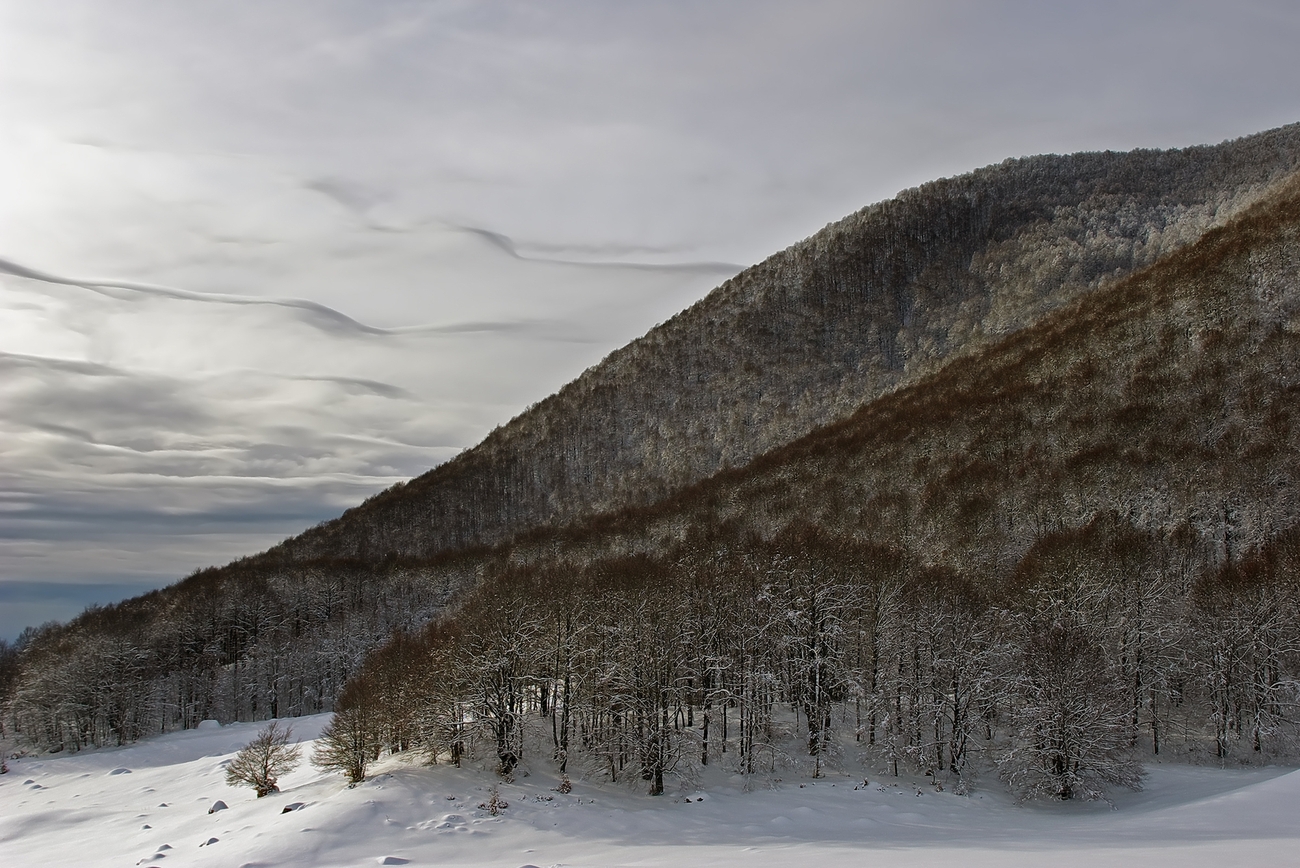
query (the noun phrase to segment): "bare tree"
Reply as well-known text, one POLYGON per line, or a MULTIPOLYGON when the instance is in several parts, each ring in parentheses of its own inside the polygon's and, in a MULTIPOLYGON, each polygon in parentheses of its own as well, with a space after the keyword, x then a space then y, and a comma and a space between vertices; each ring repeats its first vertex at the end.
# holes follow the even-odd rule
POLYGON ((294 770, 300 762, 301 748, 297 743, 291 744, 292 728, 288 726, 281 728, 276 720, 263 728, 255 739, 238 752, 227 768, 226 781, 229 786, 253 786, 258 798, 279 791, 277 785, 279 777, 294 770))
POLYGON ((354 707, 338 711, 322 731, 311 760, 313 765, 323 771, 338 771, 344 773, 352 785, 364 781, 369 764, 377 758, 381 747, 377 729, 363 708, 354 707))
POLYGON ((1133 753, 1133 727, 1122 677, 1107 660, 1100 646, 1082 628, 1058 623, 1034 626, 1021 654, 1020 703, 1014 714, 1013 746, 999 760, 999 772, 1014 792, 1029 797, 1100 798, 1109 784, 1139 789, 1143 772, 1133 753))

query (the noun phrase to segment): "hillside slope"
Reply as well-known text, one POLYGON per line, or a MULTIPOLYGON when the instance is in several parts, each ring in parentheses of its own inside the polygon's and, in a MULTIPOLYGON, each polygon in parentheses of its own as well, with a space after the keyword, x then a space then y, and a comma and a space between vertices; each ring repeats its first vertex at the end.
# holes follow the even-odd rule
POLYGON ((1193 539, 1212 567, 1249 556, 1300 521, 1300 324, 1300 177, 1295 177, 1229 223, 1147 269, 1064 307, 1034 325, 872 402, 837 422, 649 507, 521 540, 515 557, 529 560, 535 550, 588 544, 619 554, 653 548, 694 528, 743 527, 765 538, 798 523, 861 541, 904 547, 926 563, 997 575, 1046 534, 1085 525, 1099 514, 1112 514, 1144 531, 1193 539))
MULTIPOLYGON (((1014 161, 877 205, 749 271, 452 462, 266 554, 196 574, 169 588, 93 611, 40 635, 24 650, 9 718, 28 740, 53 749, 120 741, 210 718, 247 720, 327 711, 370 650, 453 605, 468 618, 517 572, 536 585, 504 610, 517 614, 564 597, 603 600, 606 579, 674 588, 683 564, 709 563, 699 574, 743 609, 761 589, 746 550, 797 565, 813 528, 825 545, 847 547, 850 576, 897 574, 928 588, 935 571, 955 577, 987 605, 1057 547, 1081 547, 1078 564, 1101 558, 1101 576, 1134 574, 1105 553, 1122 542, 1185 596, 1200 579, 1264 556, 1297 523, 1300 432, 1293 399, 1300 377, 1297 182, 1281 174, 1300 154, 1300 126, 1213 148, 1014 161)), ((435 667, 402 661, 415 674, 435 667)))
POLYGON ((1022 797, 1098 798, 1118 788, 1141 788, 1144 757, 1265 763, 1296 759, 1300 735, 1300 406, 1300 179, 1298 175, 1223 227, 1114 286, 1101 288, 1000 342, 867 404, 849 417, 647 508, 628 509, 558 531, 537 530, 501 548, 453 612, 420 632, 377 648, 341 695, 339 719, 395 753, 416 745, 435 757, 474 744, 508 776, 523 757, 529 728, 551 733, 553 761, 614 780, 638 774, 654 796, 713 762, 732 762, 745 775, 800 769, 816 778, 842 760, 835 741, 846 733, 890 775, 906 768, 957 788, 992 771, 1022 797), (803 757, 778 746, 792 728, 806 739, 803 757))
POLYGON ((924 186, 852 215, 730 280, 696 305, 611 356, 459 457, 271 550, 268 559, 426 557, 447 549, 500 542, 520 532, 630 505, 645 504, 841 418, 867 401, 918 378, 945 360, 1018 330, 1059 305, 1152 263, 1238 213, 1300 164, 1300 124, 1213 147, 1023 158, 924 186))
MULTIPOLYGON (((1300 775, 1277 769, 1251 771, 1162 767, 1145 793, 1129 796, 1114 806, 1089 805, 1073 810, 1037 810, 1015 805, 993 790, 968 798, 929 789, 917 799, 911 787, 883 785, 854 789, 862 774, 797 786, 792 782, 742 793, 726 775, 709 776, 690 789, 661 800, 645 800, 618 787, 575 782, 571 794, 555 793, 558 778, 537 768, 532 776, 507 785, 478 769, 389 763, 372 781, 349 789, 341 777, 304 766, 281 780, 282 793, 261 799, 223 783, 225 766, 260 727, 243 724, 174 734, 119 750, 19 760, 0 781, 0 838, 7 868, 155 866, 261 866, 265 868, 368 868, 375 865, 448 866, 636 866, 662 868, 691 864, 733 868, 804 868, 857 868, 865 863, 905 868, 1033 868, 1046 864, 1078 868, 1140 863, 1151 868, 1219 868, 1230 864, 1286 865, 1300 843, 1292 812, 1300 793, 1300 775), (495 788, 511 806, 497 818, 478 808, 495 788), (207 813, 216 798, 230 805, 226 811, 207 813)), ((307 756, 328 716, 292 721, 307 756)))

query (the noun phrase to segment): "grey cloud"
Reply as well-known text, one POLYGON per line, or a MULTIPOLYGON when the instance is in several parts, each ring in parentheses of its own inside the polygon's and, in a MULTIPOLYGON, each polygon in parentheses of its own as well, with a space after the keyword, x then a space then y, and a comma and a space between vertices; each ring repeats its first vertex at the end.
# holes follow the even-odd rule
POLYGON ((402 400, 416 400, 417 398, 412 392, 397 386, 373 380, 348 377, 310 376, 301 376, 294 378, 303 381, 332 383, 340 386, 349 391, 359 391, 373 394, 381 397, 402 400))
POLYGON ((309 181, 304 184, 305 188, 316 192, 349 211, 362 216, 371 207, 380 201, 379 197, 345 180, 322 178, 309 181))
MULTIPOLYGON (((713 274, 729 277, 743 270, 743 266, 721 262, 675 262, 662 264, 636 261, 571 259, 523 254, 514 240, 501 233, 477 227, 461 226, 462 231, 482 238, 514 258, 535 262, 544 262, 580 267, 596 268, 616 271, 622 269, 673 272, 689 272, 713 274)), ((529 246, 535 250, 555 252, 566 251, 598 255, 602 253, 617 254, 655 252, 663 252, 667 248, 631 245, 585 245, 535 244, 529 246)))
POLYGON ((320 486, 304 489, 280 489, 249 478, 239 489, 239 497, 226 502, 213 498, 203 505, 195 498, 190 511, 180 511, 164 507, 141 497, 124 498, 116 503, 104 505, 79 501, 69 493, 62 496, 38 495, 0 525, 0 539, 57 541, 67 538, 68 528, 77 526, 79 540, 114 540, 124 536, 164 533, 190 534, 214 531, 254 530, 277 524, 296 530, 334 515, 333 511, 319 504, 320 486))
POLYGON ((96 443, 96 437, 88 430, 55 423, 29 419, 26 424, 37 430, 88 443, 96 443))
MULTIPOLYGON (((477 321, 471 320, 441 324, 398 326, 387 329, 367 325, 322 304, 302 299, 278 299, 195 291, 123 281, 83 281, 79 279, 61 277, 8 260, 0 259, 0 272, 39 282, 78 287, 119 299, 124 297, 112 291, 119 290, 161 298, 210 304, 251 305, 285 308, 292 312, 302 314, 303 321, 327 333, 347 337, 354 335, 460 334, 493 331, 508 333, 563 324, 538 320, 477 321)), ((702 270, 695 266, 644 266, 656 270, 702 270)), ((0 353, 15 360, 37 358, 19 353, 0 353)), ((44 360, 44 364, 81 365, 87 364, 44 360)), ((620 265, 614 268, 638 268, 637 265, 620 265)), ((109 374, 109 369, 99 365, 102 373, 109 374)), ((732 266, 722 266, 725 271, 732 266)))
POLYGON ((211 422, 211 416, 187 394, 185 385, 178 380, 150 375, 120 375, 107 379, 101 375, 86 377, 79 371, 70 376, 60 376, 65 372, 51 368, 22 394, 11 396, 7 403, 11 421, 35 420, 44 425, 61 425, 68 420, 94 421, 82 427, 92 430, 113 431, 135 428, 143 422, 151 426, 166 428, 201 425, 211 422))
POLYGON ((26 367, 95 377, 114 376, 124 376, 127 372, 110 366, 96 363, 0 351, 0 366, 15 368, 26 367))
MULTIPOLYGON (((472 320, 382 328, 367 325, 325 305, 302 299, 267 298, 216 293, 207 293, 124 281, 82 280, 62 277, 20 265, 10 260, 0 259, 0 272, 35 281, 85 289, 119 299, 125 298, 118 291, 183 301, 240 306, 266 306, 283 308, 301 316, 302 321, 328 333, 341 336, 361 335, 380 336, 457 334, 489 332, 513 333, 527 330, 565 328, 563 322, 534 319, 502 320, 472 320)), ((674 272, 734 274, 737 269, 731 265, 707 263, 660 266, 629 263, 588 263, 553 260, 531 260, 586 267, 674 272)), ((495 247, 499 238, 508 244, 508 239, 486 230, 465 230, 473 234, 493 239, 495 247)), ((17 360, 22 354, 6 354, 17 360)), ((515 258, 528 259, 517 254, 512 252, 515 258)))
POLYGON ((197 292, 173 288, 123 281, 96 280, 92 281, 67 278, 23 266, 6 259, 0 259, 0 272, 27 279, 76 287, 121 298, 112 291, 117 290, 172 299, 205 303, 239 305, 268 305, 286 308, 302 314, 305 321, 323 330, 335 333, 351 333, 375 335, 391 334, 391 330, 375 328, 359 322, 327 306, 309 300, 265 298, 197 292))

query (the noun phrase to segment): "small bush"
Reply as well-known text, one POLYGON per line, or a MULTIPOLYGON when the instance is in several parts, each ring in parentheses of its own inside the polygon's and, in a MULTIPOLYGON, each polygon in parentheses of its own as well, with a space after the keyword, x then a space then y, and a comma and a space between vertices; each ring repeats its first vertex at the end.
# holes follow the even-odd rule
POLYGON ((481 809, 486 810, 493 816, 498 816, 510 806, 505 799, 501 798, 498 790, 494 786, 489 800, 477 806, 481 809))

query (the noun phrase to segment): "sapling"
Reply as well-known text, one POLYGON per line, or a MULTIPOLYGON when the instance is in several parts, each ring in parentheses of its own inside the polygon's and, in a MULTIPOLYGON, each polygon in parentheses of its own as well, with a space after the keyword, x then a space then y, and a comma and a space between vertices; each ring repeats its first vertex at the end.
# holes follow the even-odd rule
POLYGON ((292 729, 288 726, 281 728, 278 722, 273 721, 259 732, 256 738, 238 752, 227 768, 226 781, 229 786, 252 786, 259 798, 278 791, 278 778, 294 770, 300 762, 301 748, 297 743, 291 744, 292 729))

